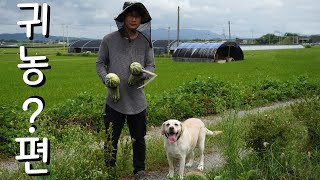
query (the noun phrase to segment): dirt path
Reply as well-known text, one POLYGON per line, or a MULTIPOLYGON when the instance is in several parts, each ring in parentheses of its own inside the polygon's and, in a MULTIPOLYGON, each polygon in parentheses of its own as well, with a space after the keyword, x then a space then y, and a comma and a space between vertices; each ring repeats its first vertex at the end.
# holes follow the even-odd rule
MULTIPOLYGON (((204 172, 211 169, 223 166, 225 162, 221 152, 219 150, 211 149, 209 154, 205 154, 205 159, 204 163, 205 167, 204 172)), ((150 180, 161 180, 166 179, 166 177, 168 173, 168 167, 166 167, 160 171, 147 172, 147 178, 150 180)), ((185 173, 187 174, 191 172, 198 172, 197 167, 199 163, 199 159, 197 157, 192 167, 188 168, 189 167, 185 167, 185 173)), ((175 173, 176 175, 179 170, 179 168, 177 165, 175 168, 175 173)))
POLYGON ((18 170, 18 162, 14 159, 16 158, 11 158, 9 159, 4 159, 6 160, 1 159, 0 162, 0 169, 14 170, 18 170))
MULTIPOLYGON (((242 111, 236 112, 232 111, 228 111, 222 114, 218 115, 208 116, 204 117, 200 117, 206 125, 216 124, 222 121, 224 117, 230 116, 239 118, 249 114, 257 114, 263 112, 268 111, 279 108, 288 106, 297 102, 298 101, 290 101, 288 102, 284 102, 274 103, 268 106, 255 108, 251 110, 242 111)), ((224 160, 222 153, 217 149, 212 149, 208 151, 212 152, 205 155, 205 171, 214 168, 223 166, 224 160)), ((166 166, 163 170, 151 172, 147 172, 147 178, 151 180, 160 180, 165 179, 168 172, 168 168, 166 166)), ((11 170, 17 170, 18 166, 17 162, 13 157, 12 159, 0 160, 0 168, 11 170)), ((160 127, 154 127, 149 129, 146 136, 147 140, 152 138, 161 136, 160 131, 160 127)), ((194 167, 186 168, 185 172, 195 171, 198 163, 198 159, 195 159, 195 162, 193 166, 194 167)))

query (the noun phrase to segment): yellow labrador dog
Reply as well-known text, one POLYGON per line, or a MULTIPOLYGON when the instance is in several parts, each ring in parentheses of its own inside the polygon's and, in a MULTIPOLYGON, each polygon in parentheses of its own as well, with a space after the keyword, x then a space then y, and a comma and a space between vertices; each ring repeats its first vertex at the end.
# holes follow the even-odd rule
POLYGON ((199 164, 197 168, 198 170, 203 171, 204 167, 204 155, 205 139, 206 135, 216 135, 222 133, 222 131, 211 131, 206 128, 204 124, 200 119, 195 118, 191 118, 186 120, 182 123, 180 121, 172 119, 167 121, 162 124, 161 134, 165 135, 164 147, 166 151, 169 167, 169 171, 168 176, 173 178, 174 174, 174 170, 173 159, 179 159, 180 163, 179 170, 179 174, 180 178, 183 178, 185 165, 187 158, 188 161, 186 165, 188 167, 192 167, 194 160, 194 149, 198 144, 199 150, 200 160, 199 164))

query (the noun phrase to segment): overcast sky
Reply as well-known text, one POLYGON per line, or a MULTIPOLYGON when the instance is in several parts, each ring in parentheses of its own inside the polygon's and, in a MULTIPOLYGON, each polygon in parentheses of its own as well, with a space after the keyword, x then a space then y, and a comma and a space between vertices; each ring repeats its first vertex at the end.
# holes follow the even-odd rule
MULTIPOLYGON (((270 33, 281 34, 288 32, 309 35, 316 34, 320 34, 320 0, 240 0, 222 0, 218 1, 214 0, 137 0, 145 5, 149 12, 152 18, 152 29, 164 28, 177 29, 177 7, 180 6, 180 29, 197 29, 208 30, 220 34, 228 34, 228 21, 231 21, 231 34, 241 37, 259 37, 264 34, 270 33)), ((106 34, 116 29, 114 18, 121 12, 124 0, 23 0, 0 0, 0 33, 26 33, 25 29, 18 26, 16 21, 29 20, 33 17, 32 10, 22 10, 17 7, 18 3, 47 3, 51 6, 50 21, 50 35, 68 36, 77 37, 85 37, 101 39, 106 34)), ((41 33, 41 27, 35 27, 35 33, 41 33)))

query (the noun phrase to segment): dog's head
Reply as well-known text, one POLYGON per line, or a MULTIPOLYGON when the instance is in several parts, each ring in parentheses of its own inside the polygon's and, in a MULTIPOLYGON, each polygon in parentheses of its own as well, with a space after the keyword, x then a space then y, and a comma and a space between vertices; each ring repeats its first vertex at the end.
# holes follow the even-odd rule
POLYGON ((177 120, 172 119, 165 121, 162 125, 161 134, 165 135, 169 143, 173 143, 177 141, 180 137, 183 131, 183 127, 181 122, 177 120))

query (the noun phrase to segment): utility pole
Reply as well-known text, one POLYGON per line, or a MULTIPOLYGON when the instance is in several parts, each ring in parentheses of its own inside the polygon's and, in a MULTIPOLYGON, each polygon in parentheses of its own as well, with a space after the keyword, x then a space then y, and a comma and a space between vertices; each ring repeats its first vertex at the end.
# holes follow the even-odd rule
POLYGON ((66 29, 67 43, 67 48, 69 46, 69 42, 68 31, 68 25, 66 25, 66 29))
POLYGON ((293 40, 292 44, 295 44, 295 36, 293 34, 292 39, 293 40))
POLYGON ((225 41, 226 39, 226 37, 225 30, 226 29, 222 28, 222 34, 224 38, 225 41))
POLYGON ((269 32, 269 45, 272 43, 270 42, 271 40, 271 34, 269 32))
POLYGON ((64 24, 62 24, 62 35, 63 37, 62 42, 65 49, 65 44, 64 40, 65 42, 64 35, 64 24))
POLYGON ((168 56, 170 53, 170 45, 169 47, 170 43, 170 27, 168 27, 168 48, 167 46, 168 56))
POLYGON ((180 10, 180 8, 178 5, 178 13, 177 26, 177 48, 179 45, 179 40, 180 26, 180 14, 179 16, 180 12, 179 14, 180 10))
MULTIPOLYGON (((254 40, 253 35, 254 31, 255 30, 251 29, 251 41, 253 42, 254 40)), ((253 44, 253 43, 252 43, 252 44, 253 44)))
POLYGON ((230 25, 230 21, 228 21, 229 33, 229 42, 231 39, 231 34, 230 25))
POLYGON ((281 34, 279 30, 279 46, 281 43, 281 34))

